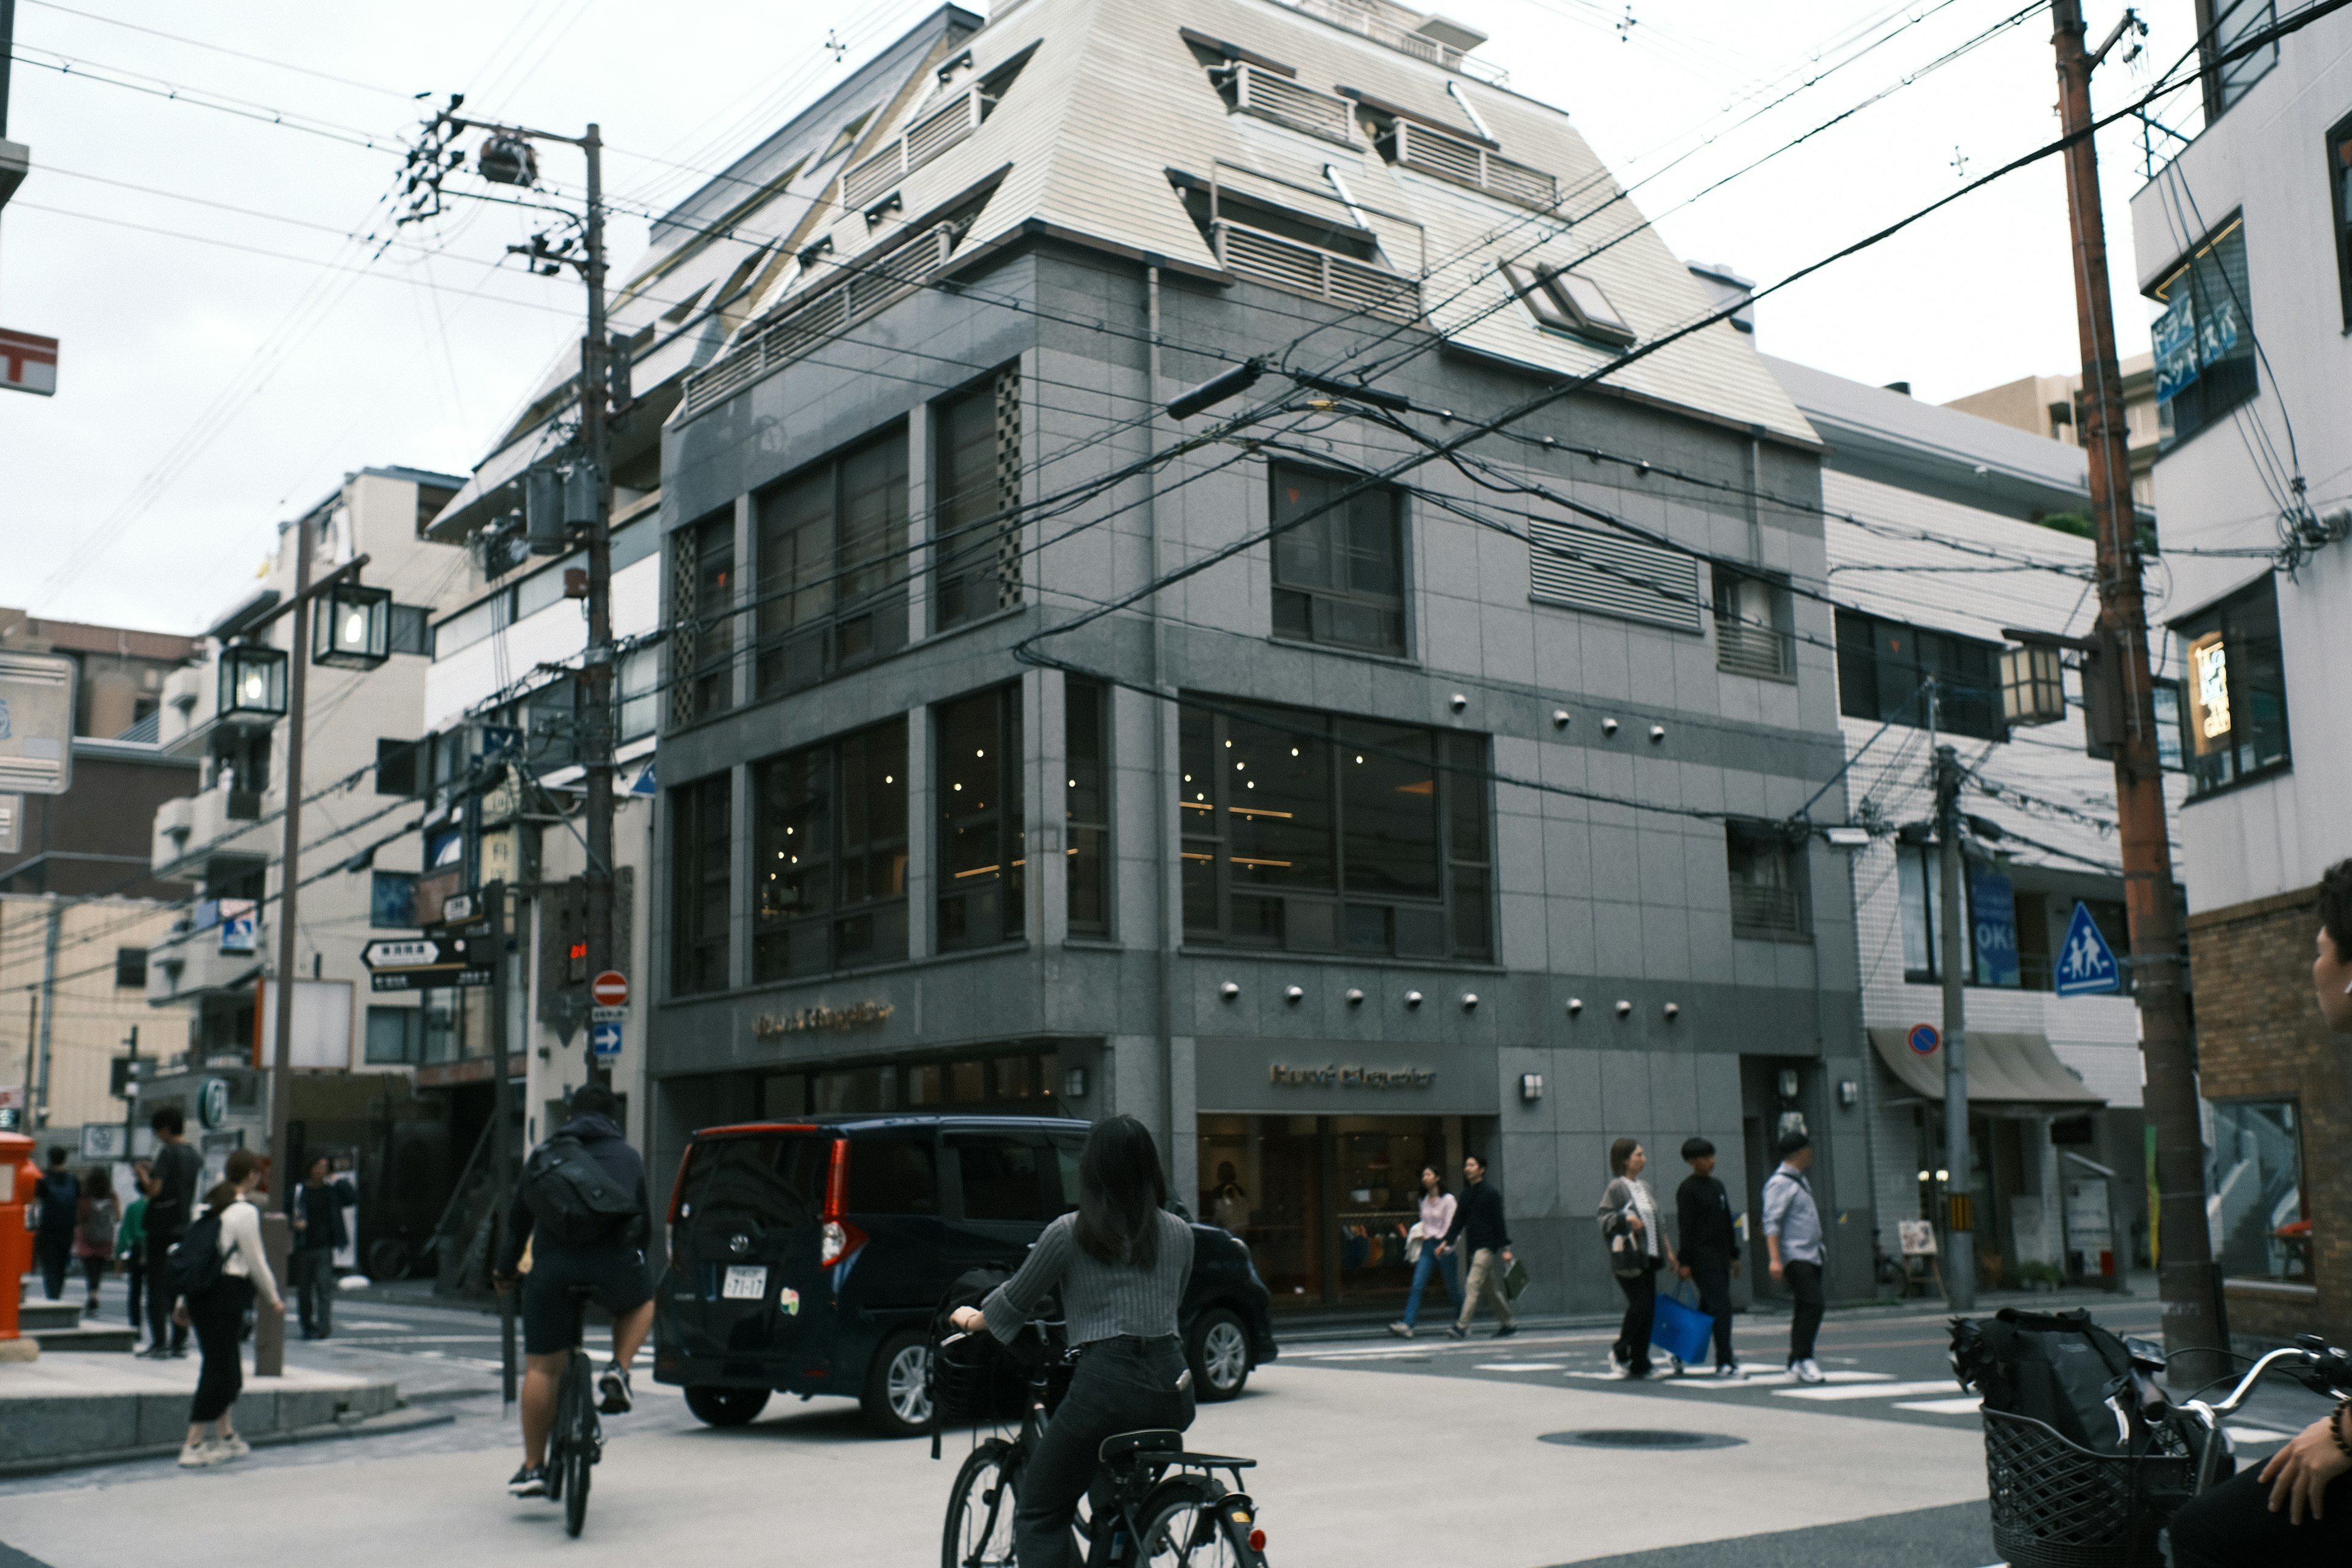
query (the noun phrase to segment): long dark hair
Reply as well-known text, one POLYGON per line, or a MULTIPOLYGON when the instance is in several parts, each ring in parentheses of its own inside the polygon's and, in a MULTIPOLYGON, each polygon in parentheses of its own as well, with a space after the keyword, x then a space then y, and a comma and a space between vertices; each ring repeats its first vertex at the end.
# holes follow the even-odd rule
POLYGON ((1149 1269, 1156 1264, 1160 1234, 1159 1214, 1167 1202, 1166 1178, 1151 1135, 1142 1123, 1131 1116, 1118 1115, 1094 1123, 1081 1156, 1076 1239, 1082 1249, 1099 1261, 1149 1269))

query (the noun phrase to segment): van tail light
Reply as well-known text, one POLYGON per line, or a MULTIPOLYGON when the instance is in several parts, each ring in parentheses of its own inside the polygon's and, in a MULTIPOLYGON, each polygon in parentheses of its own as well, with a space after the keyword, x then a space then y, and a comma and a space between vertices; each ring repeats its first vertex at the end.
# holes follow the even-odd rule
POLYGON ((820 1261, 822 1266, 831 1267, 854 1254, 867 1239, 864 1232, 845 1220, 847 1177, 851 1146, 848 1139, 837 1139, 833 1142, 822 1215, 823 1222, 820 1237, 820 1261))

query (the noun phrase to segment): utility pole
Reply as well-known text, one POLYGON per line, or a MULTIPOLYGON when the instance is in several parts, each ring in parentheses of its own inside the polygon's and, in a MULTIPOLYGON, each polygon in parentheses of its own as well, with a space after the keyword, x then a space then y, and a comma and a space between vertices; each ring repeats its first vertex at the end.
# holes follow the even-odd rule
MULTIPOLYGON (((273 980, 276 1002, 269 1086, 270 1122, 269 1161, 271 1204, 264 1207, 263 1245, 271 1266, 282 1279, 290 1253, 291 1227, 282 1205, 292 1185, 290 1131, 291 1048, 297 953, 306 676, 310 655, 310 590, 315 519, 308 514, 297 520, 296 578, 291 612, 277 966, 273 980)), ((259 1311, 255 1323, 255 1375, 282 1375, 286 1329, 284 1315, 259 1311)))
POLYGON ((1940 857, 1939 924, 1945 1079, 1946 1205, 1947 1254, 1943 1271, 1949 1307, 1959 1313, 1975 1310, 1976 1293, 1966 1047, 1965 982, 1969 946, 1963 921, 1962 878, 1965 872, 1959 837, 1961 773, 1955 746, 1944 743, 1935 751, 1936 821, 1940 857))
POLYGON ((64 905, 55 893, 47 894, 47 903, 44 963, 40 997, 39 1032, 37 1045, 37 1082, 28 1089, 25 1125, 28 1130, 47 1125, 52 1038, 55 1006, 55 984, 64 905))
MULTIPOLYGON (((2099 678, 2113 682, 2122 723, 2113 753, 2135 992, 2140 1016, 2145 1112, 2156 1133, 2158 1279, 2166 1347, 2171 1354, 2227 1349, 2226 1318, 2207 1224, 2199 1098, 2183 984, 2181 945, 2158 751, 2140 548, 2131 500, 2126 425, 2118 369, 2095 146, 2090 87, 2093 71, 2136 19, 2129 11, 2096 53, 2087 51, 2080 0, 2052 0, 2063 131, 2074 140, 2064 155, 2083 377, 2077 428, 2087 460, 2099 588, 2099 678)), ((2220 1371, 2219 1355, 2175 1362, 2175 1375, 2195 1383, 2220 1371)))
MULTIPOLYGON (((513 1179, 512 1143, 513 1089, 509 1077, 509 1046, 507 1010, 510 969, 507 955, 508 915, 508 886, 501 879, 484 889, 490 927, 492 978, 491 1037, 493 1059, 494 1116, 493 1148, 496 1201, 493 1221, 491 1272, 501 1248, 513 1179)), ((510 1289, 497 1291, 500 1323, 502 1404, 511 1405, 517 1394, 516 1291, 510 1289)))
MULTIPOLYGON (((587 638, 582 668, 585 715, 576 713, 585 786, 586 970, 590 978, 625 964, 625 957, 613 952, 614 842, 613 743, 609 427, 604 417, 608 381, 600 127, 592 121, 579 142, 586 159, 585 256, 582 269, 587 290, 587 322, 582 345, 580 444, 594 494, 587 531, 587 638)), ((594 1055, 593 1027, 583 1040, 587 1083, 608 1084, 610 1074, 594 1055)))
POLYGON ((139 1027, 134 1024, 131 1027, 126 1043, 129 1065, 126 1074, 123 1158, 127 1163, 134 1156, 135 1123, 139 1094, 139 1027))

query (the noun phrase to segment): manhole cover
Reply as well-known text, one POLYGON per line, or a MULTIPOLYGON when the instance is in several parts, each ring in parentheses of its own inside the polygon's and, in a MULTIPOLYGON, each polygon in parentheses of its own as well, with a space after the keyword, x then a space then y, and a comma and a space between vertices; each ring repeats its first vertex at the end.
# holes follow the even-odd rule
POLYGON ((1719 1435, 1683 1430, 1629 1428, 1557 1432, 1541 1436, 1539 1441, 1564 1446, 1646 1449, 1688 1449, 1726 1447, 1742 1445, 1744 1439, 1719 1435))

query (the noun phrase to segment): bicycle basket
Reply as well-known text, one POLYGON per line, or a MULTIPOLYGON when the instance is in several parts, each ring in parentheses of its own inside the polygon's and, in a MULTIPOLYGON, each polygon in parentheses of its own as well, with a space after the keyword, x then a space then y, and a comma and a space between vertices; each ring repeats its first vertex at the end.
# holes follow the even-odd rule
POLYGON ((2193 1485, 2193 1458, 2168 1455, 2133 1456, 2103 1454, 2081 1447, 2040 1420, 1989 1409, 1982 1412, 1994 1545, 2014 1568, 2158 1568, 2163 1561, 2157 1540, 2172 1510, 2193 1485))

